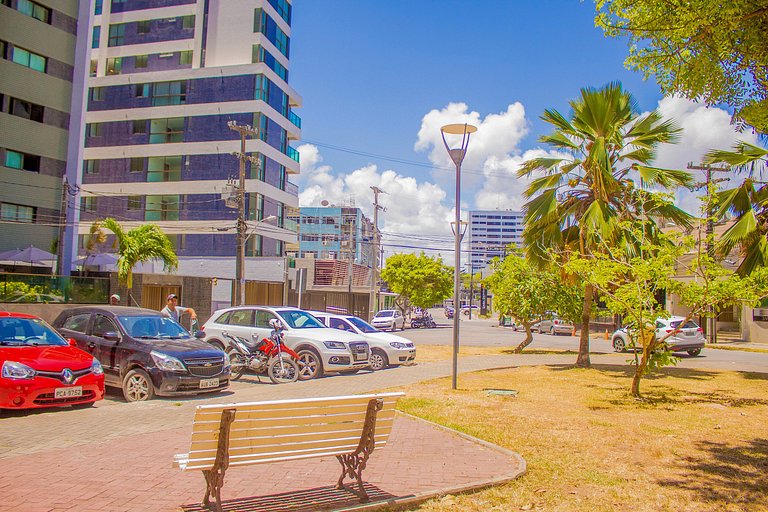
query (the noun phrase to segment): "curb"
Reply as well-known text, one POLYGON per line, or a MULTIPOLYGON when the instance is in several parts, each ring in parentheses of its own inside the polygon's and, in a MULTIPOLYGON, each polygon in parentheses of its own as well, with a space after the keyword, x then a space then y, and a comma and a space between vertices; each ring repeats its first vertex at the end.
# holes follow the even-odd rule
POLYGON ((379 510, 385 508, 389 510, 400 510, 421 503, 438 496, 469 493, 510 482, 525 474, 527 470, 527 461, 518 453, 458 431, 413 415, 397 411, 397 413, 432 426, 505 455, 517 461, 519 469, 513 473, 489 480, 475 481, 461 486, 438 489, 378 502, 356 505, 334 510, 334 512, 355 512, 379 510))

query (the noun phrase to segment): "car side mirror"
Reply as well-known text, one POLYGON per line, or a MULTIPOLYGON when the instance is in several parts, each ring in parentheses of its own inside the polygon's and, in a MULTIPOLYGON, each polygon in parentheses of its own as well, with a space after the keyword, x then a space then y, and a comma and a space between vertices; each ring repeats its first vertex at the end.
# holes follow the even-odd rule
POLYGON ((120 337, 118 333, 114 331, 110 331, 102 334, 101 337, 109 341, 120 341, 120 337))
POLYGON ((204 331, 202 330, 198 330, 194 332, 194 337, 198 339, 204 339, 206 335, 204 331))
POLYGON ((68 341, 69 346, 76 347, 77 347, 77 343, 75 339, 74 338, 70 338, 66 341, 68 341))

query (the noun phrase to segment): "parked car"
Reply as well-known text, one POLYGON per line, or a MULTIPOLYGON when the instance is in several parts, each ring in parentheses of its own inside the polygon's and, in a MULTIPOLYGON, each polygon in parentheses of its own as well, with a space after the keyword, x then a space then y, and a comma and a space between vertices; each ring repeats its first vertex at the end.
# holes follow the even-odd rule
MULTIPOLYGON (((667 319, 661 318, 657 318, 655 322, 655 336, 660 339, 676 330, 678 331, 664 341, 671 351, 676 352, 684 351, 693 356, 697 356, 701 353, 706 341, 703 334, 702 328, 693 320, 688 320, 685 324, 681 325, 686 318, 677 316, 673 316, 667 319)), ((619 329, 612 334, 612 343, 613 347, 616 352, 624 352, 630 345, 630 341, 626 326, 619 329)))
POLYGON ((194 337, 175 321, 153 310, 119 306, 85 306, 65 310, 55 319, 54 326, 65 336, 75 338, 78 347, 90 353, 100 361, 104 369, 106 385, 121 388, 125 399, 129 401, 142 401, 152 399, 155 395, 162 396, 182 395, 221 391, 229 386, 230 366, 224 354, 201 340, 194 337))
POLYGON ((371 349, 370 366, 372 370, 379 370, 391 366, 397 366, 404 363, 412 362, 416 356, 416 349, 412 341, 394 334, 382 332, 358 317, 350 315, 340 315, 323 312, 310 311, 310 313, 330 328, 338 329, 361 335, 368 343, 371 349))
POLYGON ((468 305, 464 305, 461 309, 461 313, 466 316, 469 316, 469 312, 471 308, 472 313, 473 317, 479 315, 480 310, 479 306, 475 305, 470 306, 468 305))
POLYGON ((42 319, 32 315, 18 313, 0 312, 0 409, 23 409, 66 406, 87 407, 104 398, 104 374, 100 362, 91 355, 77 348, 74 341, 67 341, 42 319))
POLYGON ((554 315, 553 317, 544 319, 539 322, 538 321, 537 332, 541 333, 556 334, 571 334, 574 329, 573 323, 562 319, 554 315))
POLYGON ((316 318, 306 311, 293 307, 251 306, 218 309, 202 327, 205 334, 205 341, 225 352, 228 348, 228 340, 221 334, 224 332, 249 339, 255 335, 260 339, 268 336, 272 329, 269 324, 270 319, 279 319, 285 328, 284 335, 284 344, 299 354, 299 380, 308 380, 331 372, 346 373, 354 373, 369 366, 370 349, 368 344, 362 336, 328 328, 316 318))
POLYGON ((371 322, 371 325, 382 330, 389 330, 393 332, 399 327, 401 331, 405 329, 405 317, 397 308, 392 310, 381 310, 375 314, 371 322))

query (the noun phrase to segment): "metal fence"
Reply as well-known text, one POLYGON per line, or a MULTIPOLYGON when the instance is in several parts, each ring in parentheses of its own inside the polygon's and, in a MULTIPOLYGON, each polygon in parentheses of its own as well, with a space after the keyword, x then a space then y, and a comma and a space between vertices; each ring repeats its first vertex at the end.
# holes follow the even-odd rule
POLYGON ((109 278, 103 277, 83 277, 13 273, 0 273, 0 302, 11 303, 67 303, 90 304, 103 304, 108 302, 110 286, 109 278))

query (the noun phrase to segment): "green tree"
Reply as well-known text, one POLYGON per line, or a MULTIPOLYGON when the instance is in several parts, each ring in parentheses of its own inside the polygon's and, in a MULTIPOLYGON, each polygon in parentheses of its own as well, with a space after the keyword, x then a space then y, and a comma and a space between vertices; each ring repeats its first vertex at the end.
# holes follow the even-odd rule
POLYGON ((702 99, 709 104, 725 103, 734 108, 736 119, 746 123, 763 133, 768 132, 768 81, 765 76, 768 65, 768 47, 765 36, 768 25, 768 6, 763 0, 690 0, 685 2, 648 0, 596 0, 596 24, 610 37, 628 37, 629 55, 625 62, 627 68, 642 71, 646 79, 653 74, 665 94, 681 94, 690 99, 702 99))
MULTIPOLYGON (((526 227, 523 234, 527 257, 541 266, 556 257, 561 263, 575 253, 587 257, 600 250, 604 242, 618 244, 621 239, 628 253, 635 251, 637 243, 621 227, 620 221, 642 217, 671 219, 681 226, 691 226, 691 216, 655 195, 643 194, 643 187, 673 188, 691 183, 690 174, 684 171, 663 169, 649 166, 659 144, 676 142, 678 130, 671 121, 664 121, 656 110, 640 117, 634 98, 616 82, 599 89, 583 88, 579 98, 570 102, 572 112, 568 119, 555 110, 546 110, 541 119, 555 126, 555 132, 538 140, 553 146, 562 156, 542 157, 526 161, 518 173, 522 177, 544 174, 532 181, 525 194, 529 201, 524 205, 526 227), (640 177, 640 187, 635 187, 633 176, 640 177)), ((577 366, 589 367, 589 328, 594 292, 593 284, 586 283, 580 321, 582 327, 577 366)), ((655 223, 648 223, 648 230, 655 230, 655 223)))
POLYGON ((525 327, 526 337, 513 351, 518 354, 533 341, 531 325, 540 319, 549 311, 555 311, 563 318, 570 321, 575 321, 583 301, 583 286, 566 284, 563 280, 559 270, 541 269, 519 254, 510 254, 504 260, 495 259, 493 263, 493 273, 483 281, 494 296, 494 306, 500 314, 512 316, 525 327))
POLYGON ((166 271, 174 271, 178 266, 178 259, 173 246, 169 239, 156 224, 144 224, 136 228, 126 231, 114 218, 108 218, 101 221, 97 221, 91 231, 92 235, 101 239, 103 235, 102 227, 116 235, 114 245, 119 255, 117 263, 118 279, 130 289, 132 285, 132 275, 134 266, 139 263, 158 259, 162 261, 166 271))
POLYGON ((442 259, 425 256, 423 252, 418 256, 411 254, 396 254, 387 258, 385 266, 381 273, 382 279, 388 283, 391 290, 399 295, 395 302, 404 314, 408 303, 421 308, 427 308, 441 302, 450 296, 453 290, 453 269, 443 264, 442 259))
POLYGON ((734 223, 723 233, 717 245, 717 257, 726 258, 735 247, 740 248, 742 257, 737 273, 743 276, 751 273, 759 268, 768 266, 768 186, 763 182, 759 182, 754 179, 755 172, 765 170, 768 166, 768 150, 745 142, 738 142, 732 151, 716 150, 710 151, 706 156, 706 162, 716 164, 726 164, 738 171, 747 173, 748 177, 740 185, 717 193, 715 199, 717 207, 714 213, 715 218, 723 218, 731 214, 735 219, 734 223))

